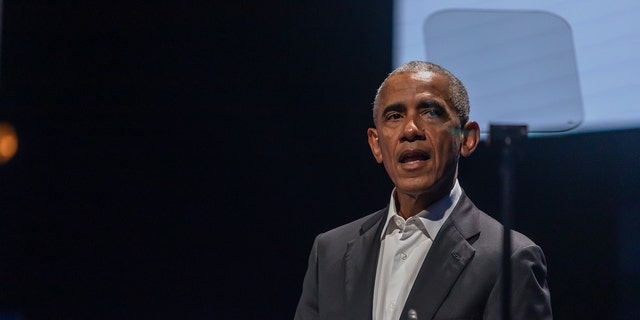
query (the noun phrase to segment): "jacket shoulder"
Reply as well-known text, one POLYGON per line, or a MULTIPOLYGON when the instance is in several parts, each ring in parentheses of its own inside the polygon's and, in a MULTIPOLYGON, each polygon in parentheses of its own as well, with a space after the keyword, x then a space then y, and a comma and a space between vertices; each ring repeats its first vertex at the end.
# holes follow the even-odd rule
POLYGON ((341 242, 348 241, 358 236, 363 232, 376 227, 388 211, 388 207, 369 214, 358 219, 347 223, 322 233, 317 236, 317 241, 322 242, 326 241, 333 242, 341 242))

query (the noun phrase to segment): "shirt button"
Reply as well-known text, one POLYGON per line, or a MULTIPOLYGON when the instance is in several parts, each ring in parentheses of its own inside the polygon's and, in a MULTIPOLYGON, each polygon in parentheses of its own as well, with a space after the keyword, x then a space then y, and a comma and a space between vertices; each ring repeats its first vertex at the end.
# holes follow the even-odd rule
POLYGON ((401 258, 402 260, 406 260, 408 256, 407 255, 406 253, 401 253, 401 258))
POLYGON ((396 302, 392 302, 390 305, 390 307, 392 310, 396 308, 396 302))

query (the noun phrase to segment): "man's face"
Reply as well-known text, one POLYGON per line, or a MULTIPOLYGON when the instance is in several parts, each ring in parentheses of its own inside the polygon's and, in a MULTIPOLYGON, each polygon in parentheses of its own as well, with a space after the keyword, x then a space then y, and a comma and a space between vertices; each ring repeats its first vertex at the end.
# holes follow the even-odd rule
POLYGON ((413 196, 426 195, 440 198, 445 195, 452 187, 457 174, 457 166, 463 137, 457 112, 449 101, 448 78, 444 75, 428 72, 419 73, 402 73, 391 76, 382 89, 376 112, 376 128, 369 128, 368 139, 374 156, 378 163, 383 163, 388 174, 399 192, 413 196))

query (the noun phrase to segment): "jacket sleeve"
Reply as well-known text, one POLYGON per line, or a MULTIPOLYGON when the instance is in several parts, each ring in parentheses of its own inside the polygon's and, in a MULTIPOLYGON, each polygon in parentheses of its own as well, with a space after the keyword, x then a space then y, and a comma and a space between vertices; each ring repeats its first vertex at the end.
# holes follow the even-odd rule
MULTIPOLYGON (((542 249, 536 245, 529 245, 515 250, 511 257, 511 319, 552 319, 550 292, 546 281, 547 271, 546 261, 542 249)), ((483 319, 501 319, 502 305, 503 277, 501 275, 494 286, 487 302, 483 319)))
POLYGON ((318 237, 315 238, 309 258, 308 267, 303 282, 302 293, 295 313, 294 320, 314 320, 319 319, 318 290, 318 261, 317 257, 318 237))

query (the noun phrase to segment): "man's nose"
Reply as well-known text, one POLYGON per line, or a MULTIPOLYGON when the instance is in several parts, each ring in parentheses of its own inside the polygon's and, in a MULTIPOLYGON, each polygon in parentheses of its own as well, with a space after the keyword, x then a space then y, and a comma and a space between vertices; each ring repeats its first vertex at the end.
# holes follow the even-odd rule
POLYGON ((425 138, 424 130, 419 120, 412 117, 408 117, 404 127, 403 136, 403 140, 411 141, 418 140, 424 140, 425 138))

